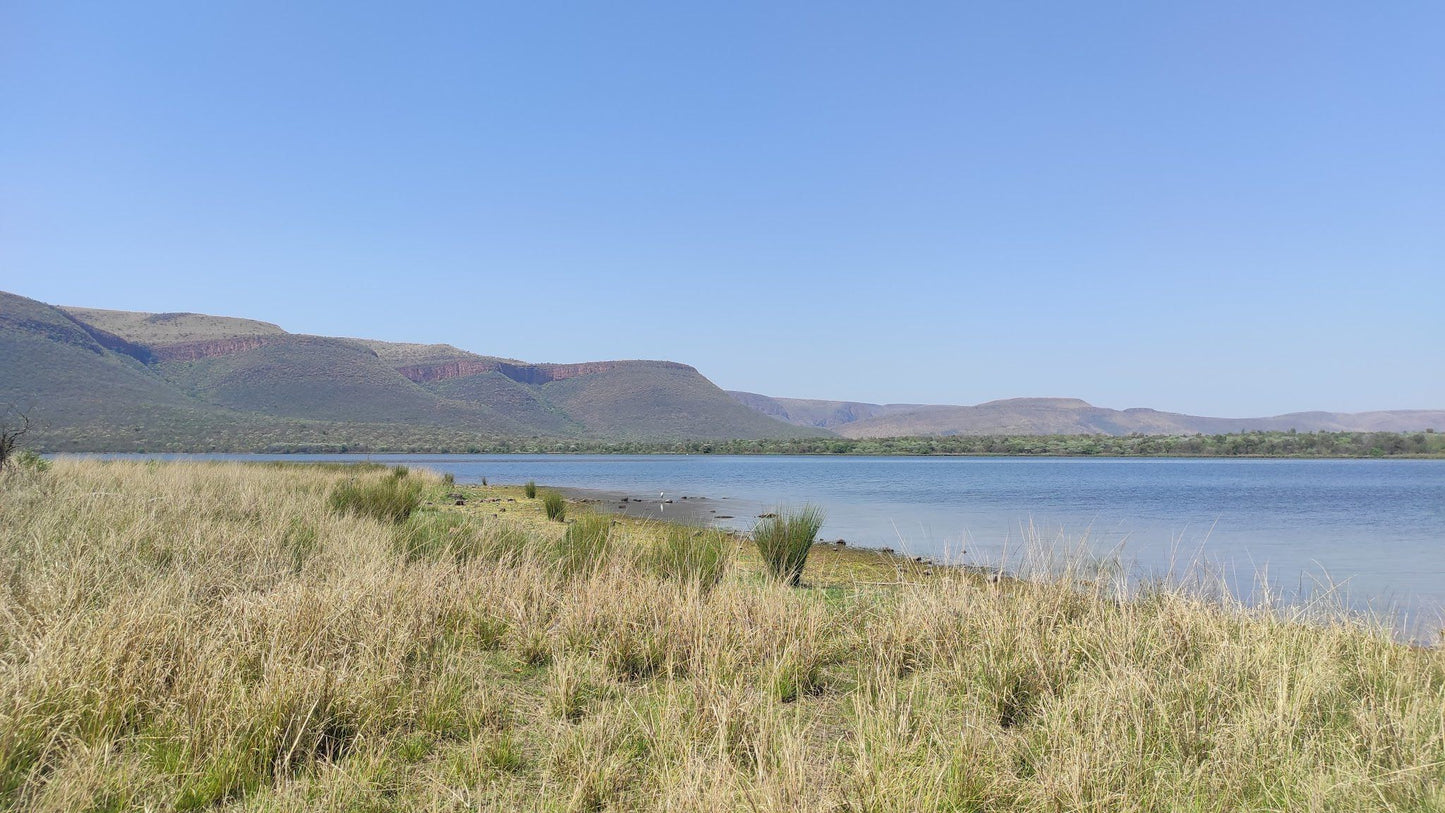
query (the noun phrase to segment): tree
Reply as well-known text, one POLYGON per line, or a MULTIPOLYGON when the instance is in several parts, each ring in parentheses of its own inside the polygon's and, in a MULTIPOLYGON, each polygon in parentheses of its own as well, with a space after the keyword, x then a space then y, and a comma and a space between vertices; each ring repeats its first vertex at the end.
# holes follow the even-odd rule
POLYGON ((0 422, 0 470, 3 470, 10 459, 20 438, 24 436, 30 429, 30 422, 28 416, 23 412, 11 408, 0 422), (10 413, 18 417, 18 423, 9 418, 10 413))

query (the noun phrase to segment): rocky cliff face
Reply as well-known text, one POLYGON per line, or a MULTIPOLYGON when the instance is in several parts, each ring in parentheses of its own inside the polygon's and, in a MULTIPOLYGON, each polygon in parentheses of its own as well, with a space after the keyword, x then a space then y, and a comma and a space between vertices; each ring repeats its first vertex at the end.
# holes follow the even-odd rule
POLYGON ((428 383, 470 376, 498 370, 500 365, 496 362, 479 360, 457 360, 447 362, 404 366, 396 369, 404 376, 415 383, 428 383))
POLYGON ((182 343, 152 347, 148 349, 156 361, 190 361, 254 350, 279 337, 263 336, 245 336, 213 340, 182 343))
POLYGON ((536 385, 592 374, 611 371, 629 365, 646 365, 661 369, 693 370, 690 366, 673 362, 609 361, 572 364, 518 364, 480 359, 463 359, 445 362, 406 366, 397 369, 401 374, 416 383, 429 383, 470 376, 488 372, 499 372, 508 378, 523 384, 536 385))

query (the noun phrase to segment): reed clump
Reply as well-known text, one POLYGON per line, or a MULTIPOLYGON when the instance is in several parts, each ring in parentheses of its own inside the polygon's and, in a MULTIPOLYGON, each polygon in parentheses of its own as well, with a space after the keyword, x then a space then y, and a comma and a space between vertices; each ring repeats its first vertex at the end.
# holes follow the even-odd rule
POLYGON ((825 518, 821 509, 813 506, 805 506, 798 509, 781 509, 757 522, 752 529, 752 537, 759 553, 770 574, 780 581, 794 587, 799 585, 810 552, 825 518))
MULTIPOLYGON (((458 487, 428 473, 188 463, 103 462, 58 457, 48 471, 7 466, 0 484, 0 810, 734 810, 1442 810, 1445 797, 1445 652, 1397 644, 1384 631, 1344 615, 1304 624, 1288 614, 1239 606, 1173 582, 1124 594, 1097 568, 1055 569, 1051 578, 990 580, 948 567, 911 580, 875 553, 819 550, 805 563, 807 587, 789 587, 754 550, 713 532, 598 517, 581 510, 564 529, 538 504, 446 500, 458 487), (407 517, 332 505, 338 488, 413 483, 421 498, 407 517)), ((492 485, 492 496, 523 493, 492 485)))
POLYGON ((525 496, 529 499, 535 499, 537 495, 537 487, 534 481, 528 480, 523 487, 525 496))
POLYGON ((564 520, 566 516, 566 500, 560 493, 550 491, 543 494, 542 501, 545 513, 548 519, 560 522, 564 520))

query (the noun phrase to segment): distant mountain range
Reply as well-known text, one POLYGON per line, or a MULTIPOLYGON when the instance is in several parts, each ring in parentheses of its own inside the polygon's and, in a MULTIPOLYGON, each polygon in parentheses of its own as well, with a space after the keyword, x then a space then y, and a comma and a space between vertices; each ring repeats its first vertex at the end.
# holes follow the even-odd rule
POLYGON ((0 291, 0 407, 23 410, 32 421, 31 445, 52 451, 393 450, 500 448, 527 440, 606 442, 973 434, 1212 434, 1261 429, 1410 431, 1445 428, 1445 411, 1298 414, 1256 419, 1203 418, 1144 409, 1106 410, 1075 399, 1017 399, 970 406, 879 404, 781 398, 722 390, 690 366, 670 361, 621 360, 552 364, 480 355, 443 344, 425 345, 293 334, 267 322, 189 313, 147 313, 55 306, 0 291))
POLYGON ((802 427, 822 428, 848 438, 866 438, 931 435, 1153 434, 1157 435, 1237 433, 1247 431, 1372 431, 1413 432, 1428 429, 1445 430, 1445 410, 1380 411, 1356 413, 1306 412, 1259 418, 1210 418, 1139 408, 1120 410, 1097 407, 1076 398, 1020 398, 994 401, 972 406, 904 404, 884 404, 771 397, 747 392, 729 391, 737 401, 767 416, 802 427))
POLYGON ((637 441, 782 438, 827 435, 825 430, 782 423, 742 406, 690 366, 666 361, 600 361, 575 364, 540 364, 475 354, 447 345, 421 345, 291 334, 276 325, 252 320, 185 313, 142 313, 56 306, 0 292, 0 404, 24 410, 36 428, 30 440, 51 450, 253 450, 277 447, 404 449, 486 447, 500 440, 533 438, 637 441))

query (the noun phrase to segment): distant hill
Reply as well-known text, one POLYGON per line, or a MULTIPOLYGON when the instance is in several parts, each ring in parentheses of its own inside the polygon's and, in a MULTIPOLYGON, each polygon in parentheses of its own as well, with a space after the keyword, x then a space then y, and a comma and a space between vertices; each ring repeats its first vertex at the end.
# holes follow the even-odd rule
POLYGON ((1378 431, 1409 432, 1430 429, 1445 431, 1445 410, 1419 410, 1352 413, 1306 412, 1260 418, 1210 418, 1139 408, 1120 410, 1097 407, 1076 398, 1022 398, 993 401, 974 406, 878 404, 770 397, 752 393, 731 391, 736 401, 772 418, 799 426, 825 428, 844 437, 861 438, 937 435, 1161 434, 1220 434, 1247 431, 1378 431))
POLYGON ((448 345, 407 344, 293 334, 269 322, 188 313, 145 313, 54 306, 0 291, 0 403, 26 411, 36 426, 30 440, 51 450, 258 450, 273 447, 397 449, 485 446, 506 439, 619 440, 751 439, 826 435, 826 431, 780 423, 743 407, 690 366, 664 361, 604 361, 575 364, 538 364, 471 353, 448 345))

